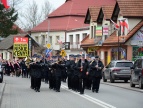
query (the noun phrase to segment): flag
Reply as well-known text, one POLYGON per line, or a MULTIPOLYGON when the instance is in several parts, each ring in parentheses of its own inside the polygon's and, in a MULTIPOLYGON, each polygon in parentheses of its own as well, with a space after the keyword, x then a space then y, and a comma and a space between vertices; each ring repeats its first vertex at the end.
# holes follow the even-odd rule
POLYGON ((60 44, 64 43, 60 40, 58 40, 56 41, 60 44))
POLYGON ((7 10, 9 7, 10 7, 8 3, 8 0, 1 0, 2 3, 7 10))
POLYGON ((121 27, 119 25, 112 20, 110 18, 111 21, 114 25, 115 29, 119 29, 121 27))
POLYGON ((45 55, 46 57, 50 57, 51 55, 52 49, 46 49, 45 51, 45 55))
POLYGON ((124 30, 127 29, 128 33, 130 31, 129 28, 128 20, 126 19, 122 19, 124 20, 120 20, 120 25, 122 29, 122 32, 124 32, 124 30), (123 28, 125 27, 125 29, 123 28))

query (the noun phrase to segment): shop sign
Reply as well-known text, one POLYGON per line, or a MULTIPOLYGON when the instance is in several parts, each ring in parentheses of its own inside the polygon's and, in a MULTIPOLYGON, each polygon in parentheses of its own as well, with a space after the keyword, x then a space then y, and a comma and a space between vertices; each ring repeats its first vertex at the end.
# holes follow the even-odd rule
POLYGON ((133 56, 132 54, 132 60, 135 61, 135 60, 143 57, 143 48, 142 47, 134 46, 133 47, 133 51, 132 49, 133 53, 132 51, 133 56))
POLYGON ((28 38, 26 37, 14 37, 13 51, 14 58, 15 57, 27 57, 28 55, 28 38))
POLYGON ((102 27, 96 27, 96 36, 102 36, 102 27))
POLYGON ((108 35, 109 33, 109 29, 108 25, 104 25, 103 28, 103 35, 108 35))
POLYGON ((138 32, 134 34, 131 40, 131 43, 129 44, 133 45, 142 46, 141 44, 143 43, 143 27, 139 30, 138 31, 138 32))
POLYGON ((98 50, 100 48, 98 47, 89 47, 88 50, 88 52, 92 52, 98 50))

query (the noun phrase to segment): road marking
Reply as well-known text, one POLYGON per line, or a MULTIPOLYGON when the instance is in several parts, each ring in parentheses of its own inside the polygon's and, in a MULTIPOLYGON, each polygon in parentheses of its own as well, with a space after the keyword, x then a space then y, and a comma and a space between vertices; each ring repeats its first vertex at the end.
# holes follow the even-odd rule
POLYGON ((113 106, 102 101, 97 99, 85 94, 81 95, 78 93, 68 89, 68 87, 64 85, 61 85, 62 88, 75 94, 85 99, 89 100, 89 101, 94 103, 104 108, 117 108, 113 106))

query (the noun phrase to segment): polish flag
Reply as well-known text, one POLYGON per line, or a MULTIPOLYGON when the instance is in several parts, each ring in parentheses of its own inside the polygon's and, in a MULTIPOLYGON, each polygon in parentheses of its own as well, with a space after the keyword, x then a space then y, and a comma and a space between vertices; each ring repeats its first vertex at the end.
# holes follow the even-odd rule
POLYGON ((8 3, 8 0, 1 0, 2 3, 7 10, 9 7, 10 7, 8 3))
POLYGON ((128 20, 126 19, 123 20, 125 21, 121 20, 120 19, 120 23, 122 30, 123 33, 124 31, 124 29, 122 28, 126 27, 124 28, 128 30, 128 33, 130 31, 129 28, 128 20))
POLYGON ((115 29, 119 29, 121 27, 119 25, 112 20, 110 18, 111 21, 114 25, 115 29))
POLYGON ((60 40, 58 40, 56 41, 60 44, 64 43, 60 40))

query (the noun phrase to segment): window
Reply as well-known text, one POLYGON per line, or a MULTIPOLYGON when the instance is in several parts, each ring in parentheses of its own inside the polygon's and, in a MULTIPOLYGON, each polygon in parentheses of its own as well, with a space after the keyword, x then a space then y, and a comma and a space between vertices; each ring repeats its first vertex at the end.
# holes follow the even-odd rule
POLYGON ((73 44, 73 35, 68 36, 70 37, 70 44, 73 44))
POLYGON ((37 42, 39 42, 39 39, 37 35, 35 38, 36 43, 37 42))
POLYGON ((49 36, 49 43, 53 44, 52 43, 52 36, 49 36))
POLYGON ((42 35, 42 43, 40 44, 45 45, 45 35, 42 35))
POLYGON ((83 33, 83 38, 82 41, 87 35, 87 33, 83 33))
POLYGON ((91 38, 93 38, 93 35, 94 31, 93 26, 91 26, 91 38))
POLYGON ((58 44, 58 40, 60 40, 59 36, 56 36, 56 42, 55 40, 56 44, 58 44))
POLYGON ((116 65, 116 67, 133 67, 133 63, 131 62, 117 62, 116 65))
POLYGON ((79 34, 76 34, 76 44, 79 44, 80 40, 79 38, 79 34))

